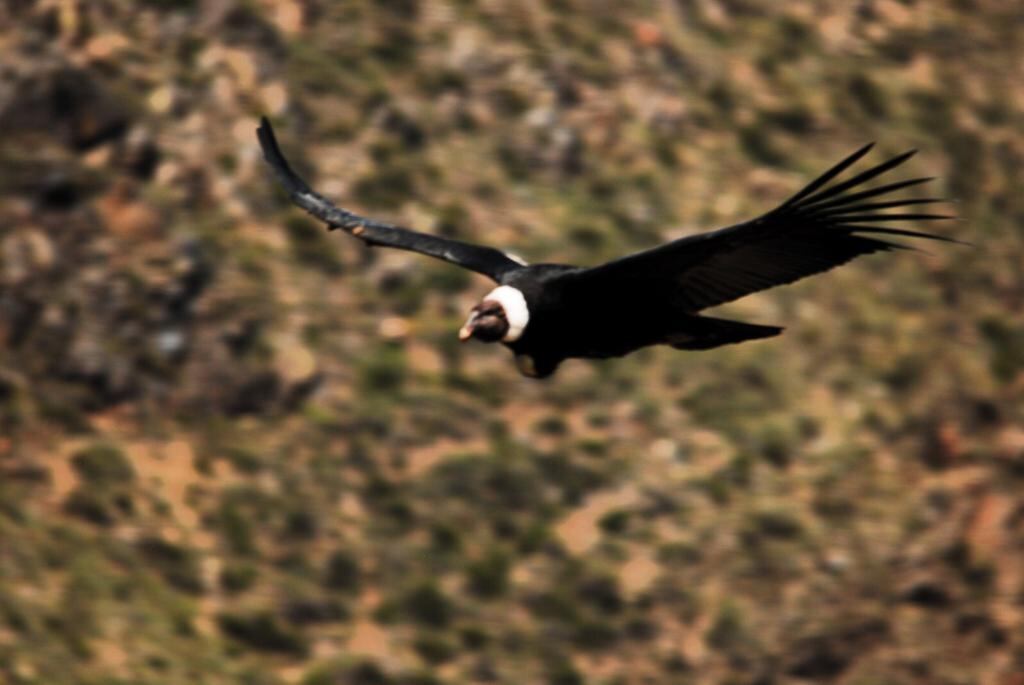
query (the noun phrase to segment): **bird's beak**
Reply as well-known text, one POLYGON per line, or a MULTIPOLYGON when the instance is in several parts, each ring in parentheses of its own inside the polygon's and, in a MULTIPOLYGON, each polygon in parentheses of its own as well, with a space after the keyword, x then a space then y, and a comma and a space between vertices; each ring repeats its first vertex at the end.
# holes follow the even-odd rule
POLYGON ((467 342, 472 336, 477 317, 478 316, 474 313, 459 331, 458 338, 460 342, 467 342))

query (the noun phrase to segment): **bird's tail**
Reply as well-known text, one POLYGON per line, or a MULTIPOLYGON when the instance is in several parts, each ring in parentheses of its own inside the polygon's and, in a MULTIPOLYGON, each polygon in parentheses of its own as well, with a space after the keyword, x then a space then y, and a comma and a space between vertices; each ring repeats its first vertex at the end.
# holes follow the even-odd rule
POLYGON ((686 319, 680 332, 670 334, 665 342, 674 348, 685 350, 705 350, 724 345, 737 343, 749 340, 772 337, 780 334, 784 329, 780 327, 760 325, 703 316, 691 316, 686 319))

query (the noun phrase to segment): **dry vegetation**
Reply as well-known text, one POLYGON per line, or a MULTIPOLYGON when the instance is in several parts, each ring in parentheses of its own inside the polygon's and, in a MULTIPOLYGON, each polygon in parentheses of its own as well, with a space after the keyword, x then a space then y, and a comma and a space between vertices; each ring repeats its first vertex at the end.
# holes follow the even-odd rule
POLYGON ((241 683, 256 685, 786 683, 1020 685, 1024 680, 1024 140, 1024 9, 1006 0, 866 0, 859 2, 512 0, 5 0, 0 12, 0 683, 54 685, 241 683), (488 283, 415 255, 371 253, 294 212, 267 179, 253 133, 259 113, 272 116, 287 148, 322 190, 358 210, 437 232, 508 246, 526 257, 591 263, 692 230, 727 224, 761 212, 864 141, 877 138, 881 154, 921 148, 907 173, 934 174, 964 220, 939 229, 978 244, 877 258, 731 306, 747 320, 788 326, 783 338, 700 354, 651 350, 611 363, 571 362, 547 384, 519 378, 505 351, 454 341, 463 315, 488 283))

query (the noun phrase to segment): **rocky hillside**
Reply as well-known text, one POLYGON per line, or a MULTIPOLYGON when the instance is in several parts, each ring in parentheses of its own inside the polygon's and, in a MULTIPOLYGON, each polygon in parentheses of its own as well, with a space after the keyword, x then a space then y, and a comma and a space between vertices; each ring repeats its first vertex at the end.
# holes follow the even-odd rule
POLYGON ((1024 682, 1024 86, 1024 8, 1003 0, 646 1, 560 0, 8 0, 0 5, 0 682, 16 684, 521 685, 877 683, 1019 685, 1024 682), (320 190, 358 211, 433 232, 505 246, 529 259, 588 263, 757 215, 867 140, 879 141, 871 159, 919 147, 904 176, 937 175, 932 190, 956 199, 960 219, 937 230, 976 244, 867 258, 829 274, 725 307, 740 319, 788 327, 783 337, 701 354, 652 349, 609 363, 570 362, 548 383, 520 378, 506 350, 458 343, 454 332, 489 282, 417 255, 370 251, 294 211, 266 174, 253 133, 261 113, 274 120, 285 148, 320 190))

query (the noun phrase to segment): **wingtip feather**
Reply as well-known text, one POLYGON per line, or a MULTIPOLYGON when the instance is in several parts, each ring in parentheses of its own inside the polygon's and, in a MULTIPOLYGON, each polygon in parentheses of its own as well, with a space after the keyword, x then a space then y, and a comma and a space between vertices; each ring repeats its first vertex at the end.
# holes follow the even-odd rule
POLYGON ((268 148, 276 149, 278 147, 276 141, 272 126, 266 116, 261 116, 259 125, 256 130, 257 138, 260 143, 265 155, 266 155, 268 148))
POLYGON ((256 131, 264 158, 286 190, 291 194, 312 192, 307 183, 294 171, 281 150, 272 127, 266 116, 261 116, 260 125, 256 131))
POLYGON ((869 168, 841 182, 823 189, 811 195, 801 202, 801 207, 812 207, 837 196, 842 199, 842 193, 867 182, 903 164, 915 154, 917 150, 910 150, 886 161, 869 168))
POLYGON ((830 168, 787 200, 774 211, 780 211, 793 207, 813 194, 862 158, 875 146, 875 142, 869 142, 830 168))
POLYGON ((841 224, 839 227, 847 230, 851 233, 858 235, 883 234, 925 239, 957 244, 974 247, 972 244, 956 239, 924 232, 885 226, 864 225, 854 224, 841 224))

